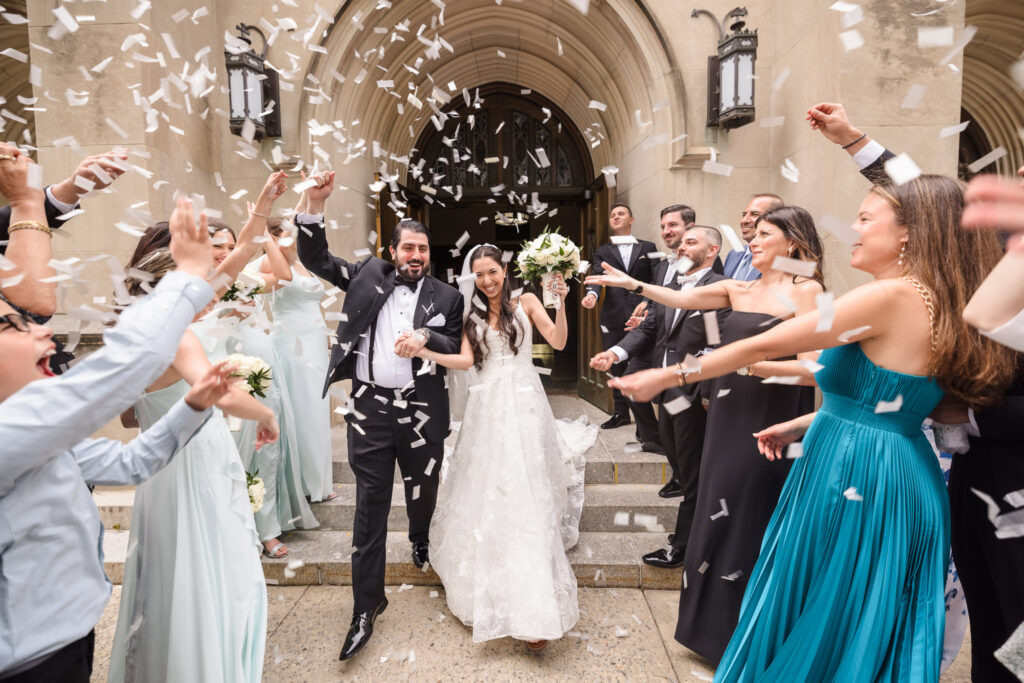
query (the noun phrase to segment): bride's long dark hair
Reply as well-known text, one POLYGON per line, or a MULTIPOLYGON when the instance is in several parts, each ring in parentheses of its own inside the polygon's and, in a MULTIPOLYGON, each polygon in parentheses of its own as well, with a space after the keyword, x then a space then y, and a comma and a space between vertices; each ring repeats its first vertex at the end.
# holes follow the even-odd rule
MULTIPOLYGON (((507 272, 503 280, 500 298, 500 307, 498 312, 497 329, 502 339, 506 341, 514 354, 518 354, 519 339, 526 334, 521 321, 516 316, 511 297, 511 285, 507 272)), ((480 369, 489 349, 485 336, 486 330, 480 330, 478 324, 467 320, 466 335, 472 349, 475 368, 480 369)), ((474 283, 474 289, 470 304, 471 308, 469 314, 474 314, 483 319, 484 324, 488 324, 490 302, 485 294, 474 283)), ((501 250, 491 245, 482 245, 474 251, 470 265, 472 273, 475 262, 482 258, 490 258, 503 267, 501 250)))

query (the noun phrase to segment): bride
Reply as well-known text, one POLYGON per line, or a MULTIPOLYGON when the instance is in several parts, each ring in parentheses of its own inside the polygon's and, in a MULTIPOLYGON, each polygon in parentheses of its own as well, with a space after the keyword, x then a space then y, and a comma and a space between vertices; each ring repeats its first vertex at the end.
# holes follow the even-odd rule
MULTIPOLYGON (((596 440, 596 428, 580 421, 556 421, 532 362, 532 324, 555 349, 564 349, 568 333, 565 307, 559 306, 554 323, 537 297, 529 292, 513 300, 500 249, 485 243, 474 248, 466 257, 460 282, 466 300, 464 332, 460 354, 438 354, 424 347, 419 356, 449 368, 468 371, 452 378, 453 412, 459 414, 456 384, 466 381, 465 413, 456 446, 444 469, 430 529, 431 563, 445 586, 448 605, 454 615, 473 628, 474 643, 505 637, 525 640, 531 650, 542 650, 547 640, 558 639, 578 621, 577 580, 564 551, 576 544, 583 501, 584 460, 581 454, 596 440)), ((559 275, 551 287, 562 303, 568 289, 559 275)))

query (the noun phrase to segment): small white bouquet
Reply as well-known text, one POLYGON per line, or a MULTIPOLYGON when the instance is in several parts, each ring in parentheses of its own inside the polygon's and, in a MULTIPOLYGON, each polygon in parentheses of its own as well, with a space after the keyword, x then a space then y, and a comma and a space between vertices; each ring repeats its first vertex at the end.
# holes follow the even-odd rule
POLYGON ((555 273, 561 273, 565 279, 578 272, 580 265, 580 250, 572 241, 556 232, 545 231, 535 239, 524 242, 523 247, 517 256, 516 261, 518 276, 524 280, 532 281, 540 279, 542 288, 544 305, 550 308, 560 308, 560 299, 551 291, 555 273))
POLYGON ((224 359, 230 364, 237 367, 230 375, 244 378, 249 388, 249 394, 265 399, 266 392, 272 380, 271 367, 261 358, 239 354, 231 354, 224 359))
POLYGON ((246 472, 246 482, 250 503, 254 514, 260 510, 262 506, 265 494, 265 487, 262 479, 256 476, 259 470, 253 473, 246 472))
POLYGON ((252 282, 244 282, 240 280, 235 281, 225 292, 220 299, 222 301, 241 301, 245 302, 252 301, 255 296, 261 294, 265 293, 266 284, 262 277, 243 271, 242 275, 252 282))

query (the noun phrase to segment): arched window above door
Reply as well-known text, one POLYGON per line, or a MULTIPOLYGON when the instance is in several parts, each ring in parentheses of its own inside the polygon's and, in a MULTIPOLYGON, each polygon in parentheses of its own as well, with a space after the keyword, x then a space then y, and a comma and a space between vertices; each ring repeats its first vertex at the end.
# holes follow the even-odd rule
MULTIPOLYGON (((469 107, 463 97, 457 97, 443 112, 447 117, 439 131, 435 125, 428 125, 417 146, 424 161, 421 178, 438 188, 450 187, 453 193, 468 198, 489 196, 514 191, 521 195, 536 193, 540 199, 579 194, 584 190, 592 176, 586 144, 567 116, 553 104, 537 94, 523 93, 519 87, 506 84, 491 84, 474 90, 469 107), (491 188, 500 188, 495 194, 491 188)), ((410 182, 414 188, 421 183, 410 182)))

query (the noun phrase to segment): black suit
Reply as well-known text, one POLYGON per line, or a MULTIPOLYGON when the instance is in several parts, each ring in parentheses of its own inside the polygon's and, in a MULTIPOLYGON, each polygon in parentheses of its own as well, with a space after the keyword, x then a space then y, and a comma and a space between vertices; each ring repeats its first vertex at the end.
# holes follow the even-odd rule
MULTIPOLYGON (((675 478, 683 489, 672 546, 685 551, 696 506, 701 458, 704 442, 706 415, 698 393, 699 383, 667 389, 655 400, 660 404, 658 422, 660 437, 675 478), (683 395, 691 406, 673 415, 663 405, 683 395)), ((641 353, 646 349, 651 350, 653 363, 656 367, 670 366, 683 361, 687 354, 695 356, 708 347, 704 317, 700 311, 680 310, 677 317, 676 309, 655 303, 645 320, 618 344, 629 354, 641 353)), ((712 269, 703 275, 694 286, 699 287, 726 279, 712 269)), ((721 309, 716 312, 720 326, 731 309, 721 309)), ((668 263, 656 268, 656 273, 662 282, 668 263)), ((675 278, 669 286, 678 290, 680 285, 675 278)))
MULTIPOLYGON (((323 394, 333 381, 353 379, 353 408, 347 416, 349 461, 357 482, 356 510, 353 531, 352 577, 355 613, 371 611, 384 599, 387 523, 391 503, 395 461, 402 472, 409 519, 409 537, 412 542, 428 542, 429 525, 435 507, 444 440, 449 432, 449 408, 444 367, 438 366, 431 372, 421 374, 423 360, 411 358, 413 386, 394 389, 359 380, 355 371, 360 338, 370 334, 370 373, 373 377, 372 355, 383 351, 372 343, 378 315, 395 288, 395 265, 375 257, 351 263, 330 254, 322 224, 298 225, 298 256, 307 269, 347 292, 343 306, 343 320, 339 323, 323 394)), ((412 327, 431 331, 426 346, 433 351, 445 354, 459 353, 461 343, 463 299, 457 290, 428 275, 421 282, 412 327)))
MULTIPOLYGON (((599 319, 602 330, 602 344, 605 351, 618 343, 626 334, 625 325, 638 304, 645 300, 642 296, 618 287, 606 288, 599 319)), ((618 245, 612 244, 601 245, 594 251, 591 273, 597 275, 604 273, 602 263, 607 262, 617 269, 644 283, 652 283, 654 266, 648 254, 657 250, 653 242, 638 240, 632 247, 628 265, 623 262, 618 245)), ((613 389, 614 409, 615 414, 628 416, 631 409, 637 424, 637 435, 641 442, 657 442, 657 427, 653 409, 649 403, 636 403, 629 401, 617 389, 613 389)), ((645 362, 645 357, 637 357, 628 367, 624 364, 615 364, 610 374, 617 377, 649 367, 649 361, 645 362)), ((588 295, 600 296, 601 286, 590 285, 586 287, 588 295)))
MULTIPOLYGON (((6 249, 6 243, 9 238, 8 228, 10 224, 11 210, 9 206, 0 207, 0 243, 0 254, 4 253, 6 249)), ((63 225, 64 221, 58 219, 58 216, 63 215, 64 211, 53 205, 48 194, 43 193, 45 197, 44 206, 48 225, 52 228, 58 228, 63 225)))
POLYGON ((972 680, 989 682, 1016 681, 1015 677, 994 657, 994 653, 1024 620, 1024 537, 997 539, 986 505, 971 489, 975 489, 988 495, 1000 505, 1000 513, 1005 514, 1016 509, 1002 498, 1008 493, 1024 489, 1024 433, 1021 428, 1024 418, 1024 371, 1022 371, 1000 405, 976 412, 975 416, 981 437, 970 437, 970 451, 953 456, 949 479, 953 557, 962 582, 968 608, 972 646, 972 680))

